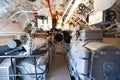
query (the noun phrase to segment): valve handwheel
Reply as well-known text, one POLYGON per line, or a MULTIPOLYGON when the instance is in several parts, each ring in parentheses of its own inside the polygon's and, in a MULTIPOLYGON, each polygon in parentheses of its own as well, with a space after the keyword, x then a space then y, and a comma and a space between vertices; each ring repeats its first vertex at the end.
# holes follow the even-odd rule
POLYGON ((116 19, 116 15, 115 11, 108 11, 107 16, 108 20, 113 21, 116 19))

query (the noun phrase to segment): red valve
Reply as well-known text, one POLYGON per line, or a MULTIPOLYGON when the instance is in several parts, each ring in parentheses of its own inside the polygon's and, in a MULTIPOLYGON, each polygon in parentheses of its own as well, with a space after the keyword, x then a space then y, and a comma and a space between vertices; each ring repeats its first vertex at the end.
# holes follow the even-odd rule
POLYGON ((12 21, 13 24, 20 23, 16 21, 17 20, 12 20, 12 21))
POLYGON ((34 17, 38 17, 38 12, 33 12, 34 17))

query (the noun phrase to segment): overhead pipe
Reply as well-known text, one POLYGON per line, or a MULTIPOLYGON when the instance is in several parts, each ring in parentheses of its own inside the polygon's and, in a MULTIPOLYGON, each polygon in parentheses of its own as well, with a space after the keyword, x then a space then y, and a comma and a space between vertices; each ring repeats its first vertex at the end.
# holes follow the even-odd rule
POLYGON ((53 20, 52 8, 51 10, 50 0, 47 0, 48 5, 50 12, 51 17, 53 20))
POLYGON ((71 4, 72 4, 73 0, 70 0, 70 1, 67 6, 62 16, 62 18, 63 18, 71 4))
POLYGON ((64 22, 65 25, 75 10, 82 1, 80 0, 75 0, 75 1, 69 13, 64 22))
POLYGON ((59 18, 59 14, 57 10, 56 11, 56 16, 58 20, 59 18))

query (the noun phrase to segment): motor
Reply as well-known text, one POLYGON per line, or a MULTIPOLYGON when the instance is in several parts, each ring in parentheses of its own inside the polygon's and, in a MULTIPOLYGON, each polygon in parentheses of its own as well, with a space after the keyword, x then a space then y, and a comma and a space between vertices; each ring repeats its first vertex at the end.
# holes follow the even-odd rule
POLYGON ((83 35, 76 41, 72 41, 69 47, 69 51, 67 55, 67 60, 69 64, 68 64, 71 75, 71 76, 75 78, 75 80, 116 80, 118 78, 120 71, 119 69, 120 65, 119 61, 120 55, 120 48, 116 46, 110 44, 106 44, 101 41, 101 37, 100 35, 103 33, 95 34, 95 35, 93 34, 100 31, 98 30, 83 30, 80 35, 83 35), (85 37, 83 38, 85 39, 81 40, 83 36, 85 37), (95 38, 94 40, 94 36, 99 36, 95 38), (93 37, 90 37, 91 36, 93 37))

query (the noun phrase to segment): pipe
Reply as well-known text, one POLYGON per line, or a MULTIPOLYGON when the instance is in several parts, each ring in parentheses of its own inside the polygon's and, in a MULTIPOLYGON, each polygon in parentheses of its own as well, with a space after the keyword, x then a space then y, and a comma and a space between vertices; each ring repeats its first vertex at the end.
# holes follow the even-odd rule
POLYGON ((47 0, 48 4, 48 5, 50 12, 52 18, 53 20, 52 8, 51 10, 50 0, 47 0))
POLYGON ((35 11, 19 11, 15 12, 12 16, 11 14, 10 19, 13 19, 14 16, 21 13, 33 13, 35 11))
POLYGON ((14 53, 18 51, 23 49, 18 48, 15 48, 15 49, 5 52, 5 55, 16 54, 14 53))
POLYGON ((75 0, 75 1, 69 13, 64 22, 65 25, 75 10, 82 1, 80 0, 75 0))
POLYGON ((70 0, 70 1, 67 6, 62 16, 62 18, 63 18, 71 4, 72 4, 73 0, 70 0))
POLYGON ((117 8, 117 9, 120 14, 120 8, 116 3, 115 8, 117 8))
POLYGON ((58 18, 59 14, 57 10, 56 11, 56 16, 58 21, 59 18, 59 16, 58 18))

